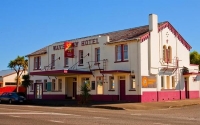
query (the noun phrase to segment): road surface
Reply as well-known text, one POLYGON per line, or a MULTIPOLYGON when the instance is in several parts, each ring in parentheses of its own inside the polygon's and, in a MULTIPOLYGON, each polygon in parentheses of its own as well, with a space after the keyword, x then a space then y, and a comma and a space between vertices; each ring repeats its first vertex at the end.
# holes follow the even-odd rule
POLYGON ((124 125, 200 125, 200 106, 192 106, 181 108, 168 109, 154 110, 113 110, 93 108, 69 107, 50 107, 42 106, 20 105, 14 105, 0 104, 0 125, 63 125, 61 124, 68 125, 124 125))

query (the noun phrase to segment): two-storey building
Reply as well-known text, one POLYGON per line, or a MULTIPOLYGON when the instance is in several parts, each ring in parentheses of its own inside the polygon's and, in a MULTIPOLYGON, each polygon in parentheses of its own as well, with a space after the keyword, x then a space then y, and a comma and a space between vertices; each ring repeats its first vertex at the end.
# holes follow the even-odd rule
POLYGON ((67 98, 77 99, 80 94, 81 84, 90 83, 91 92, 90 92, 92 100, 111 101, 121 101, 144 102, 158 101, 175 100, 189 98, 198 98, 199 96, 200 85, 198 79, 197 80, 199 74, 198 65, 191 65, 189 57, 191 47, 169 22, 164 22, 158 23, 157 15, 153 14, 149 14, 149 25, 96 35, 54 43, 43 48, 28 55, 29 61, 29 71, 33 85, 29 87, 28 94, 29 98, 36 99, 69 99, 67 98), (185 66, 188 68, 190 72, 183 72, 185 66))

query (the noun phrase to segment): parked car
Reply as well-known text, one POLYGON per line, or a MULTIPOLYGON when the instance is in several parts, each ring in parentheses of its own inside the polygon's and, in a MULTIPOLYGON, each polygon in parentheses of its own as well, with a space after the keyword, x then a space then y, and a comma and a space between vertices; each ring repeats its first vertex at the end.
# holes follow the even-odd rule
POLYGON ((23 96, 22 96, 15 92, 7 92, 3 93, 0 97, 0 103, 4 102, 8 102, 9 104, 16 103, 22 103, 26 101, 26 98, 23 96))

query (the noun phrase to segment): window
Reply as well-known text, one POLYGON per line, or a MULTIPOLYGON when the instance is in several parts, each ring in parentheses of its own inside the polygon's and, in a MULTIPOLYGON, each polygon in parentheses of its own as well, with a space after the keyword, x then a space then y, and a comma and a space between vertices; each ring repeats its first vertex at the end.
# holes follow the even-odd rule
POLYGON ((62 91, 62 79, 58 79, 58 90, 61 91, 62 91))
POLYGON ((168 48, 168 62, 171 63, 172 61, 172 49, 170 45, 168 48))
POLYGON ((70 58, 65 57, 65 61, 64 64, 65 62, 64 66, 68 66, 69 64, 69 60, 68 59, 70 58))
POLYGON ((88 84, 89 87, 90 85, 90 79, 88 78, 82 78, 82 86, 84 84, 88 84))
POLYGON ((115 89, 114 78, 115 77, 111 76, 109 78, 109 88, 110 90, 114 90, 115 89))
POLYGON ((45 91, 47 91, 47 80, 45 78, 44 83, 43 85, 45 86, 43 86, 45 91))
POLYGON ((121 61, 122 60, 121 53, 121 45, 117 45, 116 48, 116 61, 121 61))
POLYGON ((127 61, 128 59, 128 45, 126 44, 122 44, 120 45, 116 45, 115 50, 116 48, 115 52, 116 50, 116 61, 127 61))
POLYGON ((33 80, 30 80, 30 90, 33 91, 34 89, 34 87, 33 80))
POLYGON ((135 90, 136 88, 135 76, 130 76, 130 88, 131 90, 135 90))
POLYGON ((52 91, 55 91, 56 88, 55 83, 55 79, 52 79, 52 91))
POLYGON ((100 60, 100 48, 95 48, 95 62, 99 62, 100 60))
POLYGON ((5 85, 17 85, 17 83, 13 82, 5 82, 5 85))
POLYGON ((175 76, 172 76, 172 89, 175 89, 175 76))
POLYGON ((166 52, 167 50, 165 44, 163 47, 163 61, 166 62, 167 62, 166 52))
POLYGON ((79 65, 83 65, 83 50, 79 50, 79 65))
POLYGON ((39 55, 38 57, 34 57, 34 69, 38 70, 41 69, 41 57, 39 55))
POLYGON ((123 46, 123 54, 124 60, 128 60, 128 45, 126 44, 124 45, 123 46))
POLYGON ((164 76, 161 76, 161 88, 164 89, 164 76))
POLYGON ((52 54, 51 57, 51 68, 55 68, 55 54, 52 54))
POLYGON ((91 90, 95 90, 95 81, 92 81, 91 86, 91 90))

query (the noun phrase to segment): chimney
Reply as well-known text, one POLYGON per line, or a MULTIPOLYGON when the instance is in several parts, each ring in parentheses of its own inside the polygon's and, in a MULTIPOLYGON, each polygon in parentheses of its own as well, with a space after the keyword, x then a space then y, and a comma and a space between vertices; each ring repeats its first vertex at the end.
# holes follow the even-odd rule
POLYGON ((158 18, 156 14, 149 14, 149 31, 153 31, 154 33, 154 31, 158 32, 158 18))

